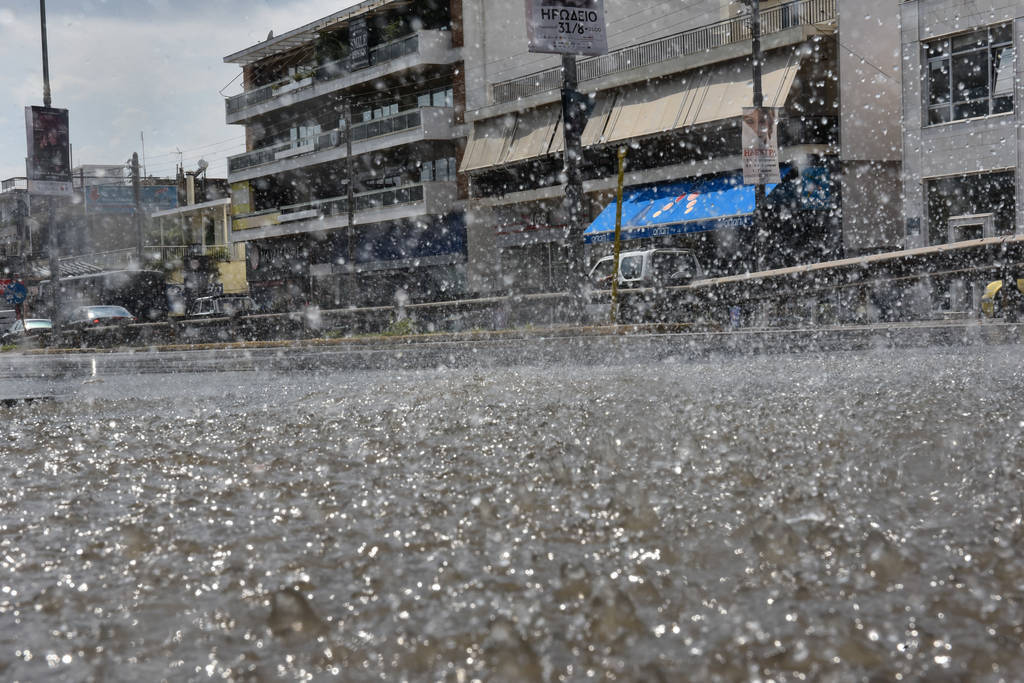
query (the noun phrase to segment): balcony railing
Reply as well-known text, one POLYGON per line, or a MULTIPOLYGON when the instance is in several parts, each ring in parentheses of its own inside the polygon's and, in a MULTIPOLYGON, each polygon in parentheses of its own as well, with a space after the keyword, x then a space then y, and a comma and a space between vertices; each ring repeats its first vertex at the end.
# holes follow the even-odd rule
MULTIPOLYGON (((688 55, 700 53, 719 47, 751 39, 749 18, 741 16, 645 43, 625 48, 603 55, 582 59, 577 62, 577 77, 580 82, 596 79, 604 76, 642 68, 688 55)), ((832 20, 836 17, 836 0, 801 0, 760 11, 761 34, 766 35, 797 26, 810 25, 832 20)), ((561 87, 561 68, 554 68, 492 85, 492 99, 495 104, 506 103, 561 87)))
MULTIPOLYGON (((424 201, 424 185, 416 184, 355 194, 353 198, 353 211, 361 211, 424 201)), ((286 221, 297 213, 304 218, 316 216, 325 217, 343 215, 348 212, 348 200, 346 196, 340 196, 280 207, 280 221, 286 221)))
POLYGON ((7 192, 17 190, 23 190, 27 189, 27 177, 11 177, 13 178, 4 179, 0 184, 0 192, 7 192))
MULTIPOLYGON (((407 55, 416 53, 419 49, 419 37, 416 33, 369 49, 369 66, 395 60, 407 55)), ((353 71, 351 67, 351 57, 325 64, 317 68, 314 75, 317 81, 331 80, 347 74, 353 71)))
MULTIPOLYGON (((270 163, 280 158, 282 153, 292 149, 303 150, 300 154, 307 154, 344 145, 346 141, 343 129, 335 129, 295 141, 284 142, 228 158, 228 173, 236 173, 246 169, 270 163)), ((420 127, 422 120, 421 113, 418 109, 404 112, 388 117, 352 125, 352 137, 353 143, 420 127)))
MULTIPOLYGON (((165 264, 180 264, 187 256, 206 255, 222 260, 240 260, 244 258, 240 245, 193 245, 148 245, 143 247, 143 258, 147 261, 155 261, 165 264)), ((133 268, 139 266, 136 247, 63 257, 59 259, 62 264, 70 264, 81 263, 107 270, 133 268)))
MULTIPOLYGON (((350 59, 346 58, 320 66, 312 70, 308 83, 297 84, 293 78, 285 78, 226 99, 225 104, 227 114, 232 115, 248 107, 270 100, 287 86, 294 84, 298 87, 290 87, 288 92, 295 92, 312 86, 314 82, 321 82, 341 77, 353 72, 350 63, 350 59)), ((419 51, 419 34, 413 34, 372 48, 369 52, 369 66, 385 63, 419 51)))

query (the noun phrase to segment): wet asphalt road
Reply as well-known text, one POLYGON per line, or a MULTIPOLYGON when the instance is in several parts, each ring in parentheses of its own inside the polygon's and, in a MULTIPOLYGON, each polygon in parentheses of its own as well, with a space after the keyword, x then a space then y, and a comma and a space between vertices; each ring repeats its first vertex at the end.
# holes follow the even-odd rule
POLYGON ((1003 344, 784 353, 686 353, 666 342, 607 341, 604 349, 562 341, 548 345, 460 345, 333 353, 320 349, 0 356, 0 389, 52 397, 2 406, 0 515, 0 675, 6 680, 632 680, 1015 680, 1024 669, 1023 557, 1024 346, 1003 344))

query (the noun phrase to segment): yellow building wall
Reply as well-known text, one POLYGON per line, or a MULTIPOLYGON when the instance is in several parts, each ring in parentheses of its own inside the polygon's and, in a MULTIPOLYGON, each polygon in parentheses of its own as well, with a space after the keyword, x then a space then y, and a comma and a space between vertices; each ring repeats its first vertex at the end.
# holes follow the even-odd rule
POLYGON ((218 263, 219 279, 223 286, 224 293, 232 294, 239 293, 248 293, 248 286, 246 276, 246 262, 243 260, 218 263))

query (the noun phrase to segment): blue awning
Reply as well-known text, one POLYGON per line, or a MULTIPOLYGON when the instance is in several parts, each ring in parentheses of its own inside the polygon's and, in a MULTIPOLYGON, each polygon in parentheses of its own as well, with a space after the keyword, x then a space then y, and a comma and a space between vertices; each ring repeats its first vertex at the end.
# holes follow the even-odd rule
MULTIPOLYGON (((743 185, 741 173, 704 180, 686 181, 644 186, 631 190, 624 195, 620 240, 628 240, 739 227, 750 223, 755 206, 755 185, 743 185)), ((584 232, 585 243, 591 244, 614 240, 616 204, 613 200, 584 232)), ((766 185, 766 192, 771 192, 776 186, 766 185)))

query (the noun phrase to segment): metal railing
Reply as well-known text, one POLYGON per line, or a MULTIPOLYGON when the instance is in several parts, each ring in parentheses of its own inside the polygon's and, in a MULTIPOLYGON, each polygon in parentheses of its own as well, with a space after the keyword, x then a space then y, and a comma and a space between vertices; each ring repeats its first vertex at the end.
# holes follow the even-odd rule
MULTIPOLYGON (((423 183, 355 194, 353 198, 353 210, 358 211, 419 202, 423 201, 425 196, 423 183)), ((288 215, 310 211, 316 211, 319 217, 343 215, 348 212, 348 201, 346 196, 321 199, 303 203, 280 207, 280 220, 287 220, 288 215)))
POLYGON ((4 179, 0 184, 0 192, 6 192, 16 190, 23 190, 27 189, 27 177, 11 177, 13 178, 4 179))
MULTIPOLYGON (((376 46, 369 50, 369 66, 395 60, 407 55, 416 53, 419 49, 419 35, 412 34, 393 41, 376 46)), ((315 79, 319 81, 329 80, 340 77, 352 72, 351 57, 346 58, 322 65, 315 70, 314 75, 315 79)))
MULTIPOLYGON (((228 173, 236 173, 243 170, 275 161, 280 152, 309 145, 308 153, 334 148, 346 144, 344 130, 339 128, 295 141, 280 143, 228 158, 228 173)), ((358 124, 352 126, 352 138, 354 142, 375 138, 419 127, 422 122, 421 112, 417 109, 358 124)))
MULTIPOLYGON (((741 16, 625 48, 603 55, 582 59, 577 62, 577 80, 581 82, 613 74, 642 68, 674 59, 751 39, 749 17, 741 16)), ((816 24, 836 19, 836 0, 799 0, 761 11, 760 18, 762 36, 794 27, 816 24)), ((492 99, 495 104, 512 102, 522 98, 559 88, 561 84, 561 69, 557 67, 492 85, 492 99)))
MULTIPOLYGON (((143 260, 149 262, 155 261, 165 264, 180 264, 188 256, 202 255, 211 256, 221 260, 232 260, 235 245, 224 244, 216 245, 193 245, 147 245, 143 247, 143 260)), ((137 248, 125 248, 116 250, 61 257, 59 260, 62 266, 79 263, 97 267, 102 270, 127 269, 139 266, 137 248)))
MULTIPOLYGON (((250 106, 270 100, 285 86, 296 81, 292 77, 287 77, 270 83, 225 99, 226 114, 234 114, 250 106)), ((418 52, 419 48, 419 34, 413 34, 372 48, 369 52, 369 62, 371 66, 392 61, 404 56, 418 52)), ((353 71, 350 64, 350 57, 323 65, 310 70, 311 83, 297 89, 312 87, 312 81, 327 81, 347 75, 353 71)), ((287 92, 296 92, 295 88, 287 92)))

